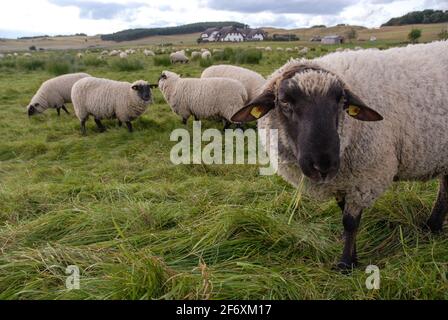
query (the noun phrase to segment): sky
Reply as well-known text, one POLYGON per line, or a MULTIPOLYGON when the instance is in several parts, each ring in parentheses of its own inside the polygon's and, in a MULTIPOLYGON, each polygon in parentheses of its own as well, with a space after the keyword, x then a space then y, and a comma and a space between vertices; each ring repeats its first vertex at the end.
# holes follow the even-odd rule
POLYGON ((97 0, 22 0, 18 1, 0 1, 0 38, 14 38, 23 36, 50 35, 85 33, 89 35, 105 34, 131 28, 143 28, 172 26, 205 21, 236 21, 248 24, 252 27, 264 27, 297 28, 323 24, 329 26, 341 23, 371 27, 378 27, 391 18, 399 16, 411 11, 427 9, 439 9, 448 10, 448 0, 318 0, 212 0, 115 0, 111 1, 97 0))

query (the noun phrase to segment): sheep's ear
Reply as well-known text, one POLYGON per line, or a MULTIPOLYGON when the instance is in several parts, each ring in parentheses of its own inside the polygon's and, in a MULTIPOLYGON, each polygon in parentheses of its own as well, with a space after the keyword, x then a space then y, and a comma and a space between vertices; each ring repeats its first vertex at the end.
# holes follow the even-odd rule
POLYGON ((365 121, 380 121, 384 118, 377 112, 370 108, 355 94, 349 90, 345 90, 346 97, 348 104, 345 110, 352 117, 358 120, 365 121))
POLYGON ((231 121, 237 123, 243 123, 253 121, 258 119, 266 115, 269 111, 275 107, 275 94, 271 91, 265 91, 232 116, 231 121))

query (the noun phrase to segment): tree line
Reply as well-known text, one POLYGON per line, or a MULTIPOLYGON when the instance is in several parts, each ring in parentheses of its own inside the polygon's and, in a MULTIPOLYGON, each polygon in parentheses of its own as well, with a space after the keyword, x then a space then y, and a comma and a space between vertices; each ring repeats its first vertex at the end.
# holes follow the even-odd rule
POLYGON ((414 24, 424 24, 441 23, 448 22, 448 10, 445 11, 441 10, 435 10, 429 9, 427 10, 410 12, 403 16, 390 19, 390 20, 381 26, 396 26, 414 24))

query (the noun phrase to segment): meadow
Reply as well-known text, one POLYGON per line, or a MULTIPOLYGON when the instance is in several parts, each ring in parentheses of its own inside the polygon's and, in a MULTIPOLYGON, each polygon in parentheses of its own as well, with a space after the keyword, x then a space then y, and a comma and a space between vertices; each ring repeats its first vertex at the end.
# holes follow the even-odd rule
MULTIPOLYGON (((397 183, 364 214, 358 238, 359 266, 349 275, 333 270, 342 250, 342 215, 335 201, 321 201, 304 197, 296 204, 297 191, 277 176, 260 176, 256 165, 172 165, 169 152, 176 142, 170 141, 170 133, 177 128, 193 129, 191 119, 185 127, 166 103, 158 90, 154 90, 155 102, 144 115, 134 123, 135 132, 131 134, 114 121, 105 121, 108 131, 100 134, 91 119, 87 126, 87 136, 81 136, 78 122, 70 105, 71 114, 58 117, 55 110, 28 119, 25 107, 43 80, 65 72, 85 71, 94 76, 129 81, 144 79, 155 84, 162 70, 171 70, 184 76, 198 77, 204 68, 212 63, 234 63, 268 75, 298 53, 276 52, 275 47, 295 47, 293 43, 262 43, 274 49, 272 53, 262 51, 260 60, 250 44, 235 45, 229 55, 208 63, 193 61, 184 65, 167 65, 165 56, 145 57, 139 53, 128 58, 127 63, 111 56, 100 62, 98 52, 92 52, 77 60, 75 51, 36 52, 32 58, 19 57, 0 59, 0 299, 448 299, 448 234, 432 235, 420 228, 429 215, 437 193, 437 182, 419 183, 397 183), (379 290, 367 290, 365 267, 371 264, 380 267, 381 285, 379 290), (66 290, 66 268, 71 265, 78 266, 81 272, 80 290, 66 290)), ((336 46, 315 46, 306 56, 312 58, 334 51, 336 46)), ((202 127, 222 129, 220 123, 206 121, 202 127)), ((386 48, 395 43, 362 44, 386 48)))

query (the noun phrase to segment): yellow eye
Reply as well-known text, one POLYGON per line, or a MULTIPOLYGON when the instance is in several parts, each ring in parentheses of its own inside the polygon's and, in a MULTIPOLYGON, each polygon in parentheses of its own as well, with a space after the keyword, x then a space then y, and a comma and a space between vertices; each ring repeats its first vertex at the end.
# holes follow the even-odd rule
POLYGON ((252 108, 250 114, 257 119, 259 119, 261 116, 263 111, 262 111, 261 107, 260 107, 257 106, 252 108))
POLYGON ((360 108, 356 106, 350 105, 347 110, 348 114, 351 116, 357 116, 360 112, 360 108))

